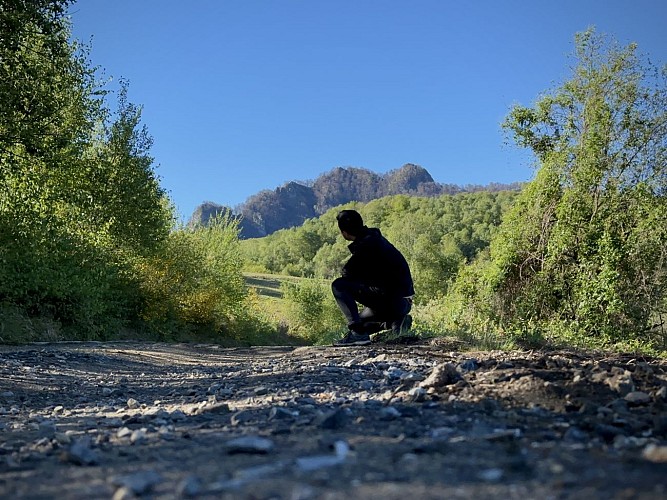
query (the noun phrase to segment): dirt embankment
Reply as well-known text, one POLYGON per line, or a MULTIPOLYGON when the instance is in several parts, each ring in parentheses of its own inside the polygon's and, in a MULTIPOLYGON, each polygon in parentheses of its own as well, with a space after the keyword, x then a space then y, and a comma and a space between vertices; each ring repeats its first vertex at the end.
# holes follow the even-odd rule
POLYGON ((127 343, 63 343, 0 348, 0 498, 270 498, 274 499, 345 498, 667 498, 667 362, 656 360, 573 352, 450 352, 448 345, 379 346, 339 349, 318 347, 225 349, 210 345, 127 343))

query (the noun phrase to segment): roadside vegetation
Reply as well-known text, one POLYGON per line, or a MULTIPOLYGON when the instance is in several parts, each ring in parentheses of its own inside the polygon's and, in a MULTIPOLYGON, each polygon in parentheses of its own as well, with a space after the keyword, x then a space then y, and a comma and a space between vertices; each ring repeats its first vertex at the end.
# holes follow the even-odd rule
POLYGON ((237 225, 222 218, 206 228, 187 229, 176 225, 171 204, 160 184, 150 152, 152 139, 141 122, 141 107, 129 102, 129 88, 123 81, 115 95, 100 84, 98 72, 88 61, 86 48, 71 40, 66 11, 71 2, 64 0, 0 0, 0 243, 0 342, 70 339, 107 339, 127 336, 162 339, 185 339, 211 338, 233 341, 272 330, 258 321, 242 277, 237 225), (111 96, 118 107, 110 109, 111 96))
MULTIPOLYGON (((71 0, 0 0, 0 342, 27 342, 36 340, 141 338, 159 340, 213 341, 225 344, 324 343, 340 335, 344 326, 328 287, 349 254, 334 222, 339 206, 298 227, 251 240, 239 240, 238 220, 224 215, 205 226, 184 227, 176 222, 172 205, 159 180, 150 151, 152 140, 141 120, 141 107, 131 102, 129 86, 122 81, 113 93, 100 80, 99 70, 89 63, 87 48, 72 40, 66 14, 71 0)), ((537 173, 521 192, 482 192, 426 197, 399 195, 344 206, 359 209, 368 225, 377 227, 408 257, 418 290, 413 312, 415 330, 423 335, 451 335, 478 346, 503 347, 550 344, 658 352, 666 350, 667 280, 667 74, 640 57, 635 46, 621 47, 591 30, 576 36, 576 63, 570 80, 543 95, 531 106, 514 106, 504 123, 510 139, 534 152, 537 173)))

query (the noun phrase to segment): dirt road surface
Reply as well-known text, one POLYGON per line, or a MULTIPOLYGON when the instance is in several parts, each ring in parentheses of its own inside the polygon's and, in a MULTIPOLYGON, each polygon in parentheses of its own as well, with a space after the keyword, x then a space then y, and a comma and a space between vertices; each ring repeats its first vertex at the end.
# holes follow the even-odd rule
POLYGON ((146 498, 348 499, 503 498, 667 499, 667 362, 630 356, 574 352, 459 352, 446 343, 402 346, 383 345, 349 348, 297 347, 222 348, 214 345, 127 343, 66 343, 0 347, 0 498, 115 499, 146 498))

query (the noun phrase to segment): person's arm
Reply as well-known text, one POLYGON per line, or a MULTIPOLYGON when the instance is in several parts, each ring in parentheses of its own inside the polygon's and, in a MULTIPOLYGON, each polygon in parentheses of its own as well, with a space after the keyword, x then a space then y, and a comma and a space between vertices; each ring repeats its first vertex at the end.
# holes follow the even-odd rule
POLYGON ((368 245, 366 241, 361 241, 359 242, 355 242, 352 253, 350 257, 343 267, 342 274, 343 277, 359 280, 363 279, 368 274, 369 260, 372 256, 373 249, 368 245))
POLYGON ((358 257, 353 253, 348 260, 344 265, 342 269, 342 276, 346 278, 359 278, 358 262, 358 257))

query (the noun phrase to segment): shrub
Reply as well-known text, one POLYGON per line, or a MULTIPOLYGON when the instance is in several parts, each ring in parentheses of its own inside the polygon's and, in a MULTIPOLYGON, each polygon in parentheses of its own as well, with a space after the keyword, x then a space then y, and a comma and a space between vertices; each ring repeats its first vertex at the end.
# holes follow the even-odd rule
POLYGON ((135 261, 143 302, 140 316, 155 330, 168 336, 181 330, 181 335, 188 331, 234 337, 241 335, 245 323, 250 320, 246 299, 247 293, 241 271, 241 257, 239 247, 237 222, 225 215, 205 227, 182 228, 172 232, 162 247, 152 255, 135 261))
POLYGON ((290 333, 297 335, 317 344, 330 343, 334 338, 339 338, 344 330, 343 317, 334 299, 328 282, 316 279, 303 279, 295 282, 289 281, 282 281, 281 288, 287 305, 287 314, 290 333))

